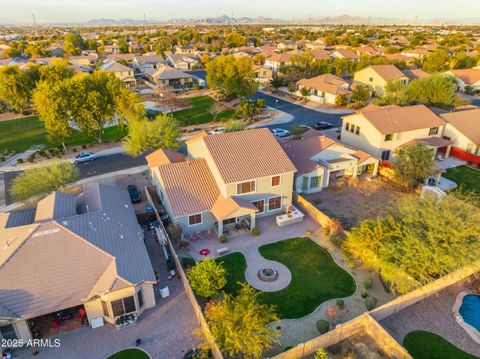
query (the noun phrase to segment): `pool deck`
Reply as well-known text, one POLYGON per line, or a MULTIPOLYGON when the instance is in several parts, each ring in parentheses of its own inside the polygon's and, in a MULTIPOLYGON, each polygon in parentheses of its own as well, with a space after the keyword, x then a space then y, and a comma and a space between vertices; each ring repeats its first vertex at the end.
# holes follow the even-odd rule
POLYGON ((480 356, 480 344, 476 343, 470 336, 456 321, 454 316, 453 309, 457 296, 461 292, 469 290, 468 286, 457 283, 424 300, 417 303, 379 322, 401 345, 405 336, 412 331, 421 330, 431 332, 441 336, 462 350, 475 355, 480 356))

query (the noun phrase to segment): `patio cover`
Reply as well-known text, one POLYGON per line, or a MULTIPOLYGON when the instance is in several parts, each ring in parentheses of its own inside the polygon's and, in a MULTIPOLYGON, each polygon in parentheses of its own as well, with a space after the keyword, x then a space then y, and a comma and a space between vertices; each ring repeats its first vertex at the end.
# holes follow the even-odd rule
POLYGON ((246 200, 236 197, 230 197, 226 198, 220 195, 217 199, 213 206, 211 211, 214 216, 218 221, 230 218, 235 213, 240 210, 244 210, 248 213, 256 212, 258 211, 257 207, 250 202, 246 200))

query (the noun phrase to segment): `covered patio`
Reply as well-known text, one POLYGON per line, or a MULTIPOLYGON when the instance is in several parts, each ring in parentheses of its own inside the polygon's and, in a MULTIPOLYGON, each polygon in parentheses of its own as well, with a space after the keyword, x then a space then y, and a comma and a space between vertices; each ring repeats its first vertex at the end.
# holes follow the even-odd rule
POLYGON ((219 196, 212 208, 212 213, 216 219, 217 236, 220 237, 225 234, 229 234, 230 231, 244 229, 251 231, 256 225, 256 213, 260 210, 249 201, 236 197, 232 197, 224 198, 223 196, 219 196))

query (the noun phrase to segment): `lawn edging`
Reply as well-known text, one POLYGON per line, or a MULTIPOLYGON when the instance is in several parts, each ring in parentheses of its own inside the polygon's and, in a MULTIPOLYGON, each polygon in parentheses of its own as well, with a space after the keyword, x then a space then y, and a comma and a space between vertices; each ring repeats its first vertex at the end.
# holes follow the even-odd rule
MULTIPOLYGON (((135 350, 136 351, 143 352, 147 357, 151 359, 152 357, 145 349, 137 347, 128 347, 120 349, 119 350, 109 355, 106 359, 115 359, 115 357, 124 352, 135 350)), ((125 358, 134 358, 130 356, 129 356, 125 358)))

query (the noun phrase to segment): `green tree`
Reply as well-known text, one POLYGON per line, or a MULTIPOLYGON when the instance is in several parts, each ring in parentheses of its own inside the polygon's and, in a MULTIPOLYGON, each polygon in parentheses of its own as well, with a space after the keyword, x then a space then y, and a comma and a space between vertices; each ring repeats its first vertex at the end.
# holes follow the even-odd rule
POLYGON ((259 293, 247 284, 243 284, 238 295, 235 297, 227 293, 222 300, 210 302, 205 310, 205 315, 207 323, 221 350, 229 356, 237 358, 240 354, 244 358, 260 358, 262 353, 272 348, 273 344, 278 343, 276 337, 278 333, 267 328, 267 324, 278 319, 277 315, 275 314, 272 306, 261 304, 259 300, 259 293))
POLYGON ((125 54, 129 52, 129 46, 126 40, 122 38, 122 39, 119 40, 118 43, 120 53, 125 54))
POLYGON ((235 112, 236 116, 248 119, 249 123, 253 120, 256 115, 258 115, 262 108, 258 106, 256 101, 255 101, 248 99, 242 99, 239 106, 236 110, 235 112))
POLYGON ((454 106, 459 102, 459 98, 455 92, 457 86, 455 79, 451 76, 439 75, 431 75, 430 77, 418 79, 410 82, 406 89, 406 95, 410 103, 411 102, 421 103, 430 106, 434 106, 444 108, 450 108, 454 106))
POLYGON ((224 129, 225 132, 233 132, 242 131, 246 129, 246 127, 245 123, 239 120, 236 120, 232 119, 225 122, 224 129))
POLYGON ((295 83, 293 82, 289 82, 287 86, 288 92, 289 92, 291 97, 293 97, 293 94, 297 91, 297 87, 295 83))
POLYGON ((255 79, 255 73, 253 70, 253 64, 251 58, 236 58, 231 55, 220 55, 213 60, 206 64, 206 69, 207 73, 206 80, 212 90, 217 91, 226 98, 231 99, 239 96, 248 97, 254 94, 257 89, 258 85, 255 79))
POLYGON ((225 39, 225 46, 230 48, 234 48, 243 46, 246 44, 246 40, 243 36, 238 33, 234 32, 229 32, 231 33, 228 33, 225 39))
POLYGON ((396 80, 391 80, 393 81, 388 81, 385 87, 385 93, 383 97, 377 101, 378 104, 383 105, 404 105, 408 104, 408 99, 406 93, 406 85, 402 81, 396 80))
POLYGON ((9 57, 13 58, 17 57, 21 57, 25 47, 22 41, 13 41, 9 43, 10 47, 3 52, 3 55, 8 58, 9 57))
POLYGON ((364 267, 379 273, 395 292, 403 294, 426 284, 478 260, 478 254, 480 250, 480 209, 451 195, 448 195, 440 201, 428 198, 421 200, 415 196, 411 197, 392 211, 390 215, 372 220, 363 221, 360 225, 352 229, 344 243, 344 248, 353 259, 359 261, 364 267))
POLYGON ((418 143, 418 144, 399 147, 395 152, 394 169, 395 177, 396 181, 406 187, 413 187, 422 182, 430 175, 433 173, 434 163, 433 153, 432 149, 423 143, 418 143))
POLYGON ((299 93, 300 91, 300 94, 303 98, 306 102, 307 101, 309 96, 310 96, 310 89, 306 87, 301 87, 299 93))
POLYGON ((0 67, 0 102, 2 102, 9 106, 14 112, 20 113, 27 106, 29 93, 28 83, 27 82, 23 72, 18 66, 6 66, 4 67, 0 67))
POLYGON ((80 34, 71 33, 67 33, 64 37, 64 43, 63 48, 65 52, 72 56, 77 56, 81 54, 82 49, 84 49, 85 45, 83 39, 80 34))
POLYGON ((274 75, 270 81, 270 85, 274 88, 275 92, 277 92, 279 88, 283 86, 283 82, 284 83, 282 78, 276 75, 274 75))
POLYGON ((347 105, 348 103, 348 96, 346 95, 338 95, 335 100, 335 106, 338 107, 342 107, 347 105))
POLYGON ((218 263, 210 258, 206 258, 200 262, 199 262, 192 268, 188 269, 187 274, 192 288, 196 294, 206 298, 212 297, 218 293, 227 284, 226 271, 222 264, 218 263))
POLYGON ((62 59, 56 59, 51 62, 48 66, 41 66, 39 70, 40 80, 48 83, 53 84, 60 82, 66 79, 71 78, 74 74, 73 69, 69 67, 68 60, 62 59))
POLYGON ((58 191, 63 189, 70 183, 74 182, 78 178, 79 174, 78 168, 75 165, 68 162, 58 162, 51 164, 36 168, 26 170, 14 179, 10 188, 10 192, 16 201, 20 201, 23 202, 34 196, 47 194, 53 191, 58 191))
POLYGON ((362 106, 364 106, 367 102, 370 96, 370 92, 368 87, 365 85, 357 84, 353 90, 352 92, 351 99, 352 102, 360 104, 362 106))
POLYGON ((178 123, 172 116, 164 114, 159 115, 152 121, 145 119, 129 122, 129 131, 127 136, 123 143, 126 148, 126 151, 129 155, 136 156, 148 150, 167 149, 177 149, 180 145, 179 140, 181 133, 178 123))
POLYGON ((422 66, 425 71, 432 73, 444 71, 448 69, 449 65, 450 57, 448 53, 445 49, 436 49, 433 53, 429 54, 424 61, 422 66))

